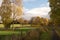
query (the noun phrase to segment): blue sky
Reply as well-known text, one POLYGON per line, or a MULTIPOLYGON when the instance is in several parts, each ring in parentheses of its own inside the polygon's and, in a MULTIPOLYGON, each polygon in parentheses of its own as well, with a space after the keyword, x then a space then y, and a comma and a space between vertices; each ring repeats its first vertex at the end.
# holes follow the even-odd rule
POLYGON ((47 5, 48 1, 49 0, 32 0, 34 1, 31 0, 27 1, 29 0, 24 0, 26 1, 23 0, 23 5, 25 8, 30 9, 38 7, 49 6, 47 5), (43 6, 43 4, 44 4, 44 5, 43 6))

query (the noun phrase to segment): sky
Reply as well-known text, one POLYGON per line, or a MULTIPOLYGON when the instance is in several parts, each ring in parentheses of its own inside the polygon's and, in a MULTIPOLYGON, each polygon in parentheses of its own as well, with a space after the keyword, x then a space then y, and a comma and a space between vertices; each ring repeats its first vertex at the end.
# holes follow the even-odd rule
MULTIPOLYGON (((23 0, 23 18, 26 19, 31 19, 31 17, 40 16, 40 17, 49 18, 49 11, 52 9, 50 9, 48 0, 23 0)), ((0 6, 2 1, 3 0, 0 0, 0 6)))
POLYGON ((26 8, 30 9, 39 7, 48 6, 48 4, 47 6, 48 0, 23 0, 23 6, 26 8))
POLYGON ((46 18, 50 18, 50 17, 49 13, 51 9, 50 9, 48 0, 23 0, 23 3, 24 15, 23 17, 26 19, 29 18, 30 19, 32 17, 38 16, 46 18))

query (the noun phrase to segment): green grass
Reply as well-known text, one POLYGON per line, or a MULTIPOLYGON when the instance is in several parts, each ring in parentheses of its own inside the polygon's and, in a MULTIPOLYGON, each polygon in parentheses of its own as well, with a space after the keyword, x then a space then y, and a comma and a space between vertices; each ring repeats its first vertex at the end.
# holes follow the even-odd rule
MULTIPOLYGON (((20 34, 22 31, 25 35, 26 31, 31 30, 31 28, 20 28, 19 30, 17 29, 19 31, 14 30, 16 31, 11 30, 11 31, 6 30, 4 31, 0 31, 0 35, 9 35, 16 34, 20 34)), ((34 29, 34 28, 33 27, 33 29, 34 29)))
MULTIPOLYGON (((11 27, 20 27, 22 28, 16 29, 18 31, 11 31, 13 30, 9 31, 0 31, 0 35, 9 35, 7 36, 15 34, 16 35, 21 33, 22 31, 25 36, 26 32, 27 31, 28 31, 32 29, 33 31, 33 29, 37 29, 39 27, 26 27, 26 25, 23 26, 25 27, 21 27, 23 25, 17 24, 13 24, 15 25, 11 25, 11 27)), ((51 40, 50 37, 49 33, 47 32, 41 32, 43 33, 39 36, 41 36, 40 39, 43 40, 51 40)), ((5 26, 2 24, 0 24, 0 28, 3 28, 5 26)), ((28 26, 30 26, 29 24, 28 26)), ((49 31, 50 31, 50 30, 49 29, 49 31)))
POLYGON ((15 34, 19 34, 19 32, 17 31, 0 31, 0 35, 10 35, 15 34))

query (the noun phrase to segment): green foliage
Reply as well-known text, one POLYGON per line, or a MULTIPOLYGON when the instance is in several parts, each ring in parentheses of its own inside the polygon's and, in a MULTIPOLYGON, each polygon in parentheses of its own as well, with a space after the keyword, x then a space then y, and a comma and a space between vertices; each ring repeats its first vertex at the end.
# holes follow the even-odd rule
POLYGON ((51 15, 50 16, 53 23, 58 26, 59 24, 60 26, 60 0, 49 0, 51 9, 51 15))

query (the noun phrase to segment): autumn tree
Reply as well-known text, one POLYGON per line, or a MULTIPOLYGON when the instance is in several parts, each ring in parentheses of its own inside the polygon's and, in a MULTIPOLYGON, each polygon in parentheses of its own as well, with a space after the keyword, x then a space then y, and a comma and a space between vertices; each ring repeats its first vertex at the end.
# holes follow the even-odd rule
POLYGON ((16 20, 21 24, 22 24, 22 26, 23 28, 24 20, 25 19, 21 18, 16 20))
POLYGON ((52 22, 53 22, 55 26, 59 26, 60 24, 60 0, 49 0, 51 9, 51 13, 50 11, 51 15, 50 15, 52 22))
POLYGON ((24 24, 29 24, 29 21, 28 20, 24 20, 24 24))
POLYGON ((35 23, 38 25, 40 25, 41 21, 41 19, 38 15, 35 19, 35 23))
POLYGON ((21 16, 23 13, 22 4, 22 0, 12 0, 12 11, 14 19, 18 19, 22 17, 21 16))
POLYGON ((11 4, 10 0, 3 0, 1 7, 0 11, 1 9, 1 12, 0 12, 3 23, 5 28, 10 28, 11 23, 10 25, 11 21, 12 23, 11 14, 12 16, 11 4))
POLYGON ((30 21, 31 26, 39 26, 41 23, 41 19, 38 15, 37 17, 32 17, 32 19, 30 21))
POLYGON ((33 24, 38 25, 36 24, 40 24, 40 17, 38 16, 36 17, 32 17, 31 21, 32 23, 33 24))
POLYGON ((14 3, 12 3, 12 10, 14 19, 18 19, 21 18, 22 13, 23 15, 22 11, 22 7, 18 6, 14 3))
POLYGON ((41 18, 41 24, 44 24, 42 25, 47 26, 49 22, 49 19, 45 18, 41 18))
POLYGON ((49 22, 49 19, 45 18, 43 18, 38 16, 36 17, 32 17, 32 19, 30 21, 31 25, 38 25, 43 26, 47 26, 49 22))

